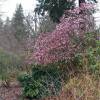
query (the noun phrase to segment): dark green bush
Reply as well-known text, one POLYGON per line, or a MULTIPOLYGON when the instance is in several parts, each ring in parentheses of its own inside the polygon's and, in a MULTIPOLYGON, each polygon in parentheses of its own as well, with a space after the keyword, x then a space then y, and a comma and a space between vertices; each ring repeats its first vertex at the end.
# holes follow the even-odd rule
POLYGON ((45 66, 36 65, 38 66, 34 67, 33 66, 32 73, 31 75, 23 75, 18 78, 18 79, 20 82, 23 88, 23 96, 29 98, 34 99, 38 99, 46 97, 46 96, 57 95, 61 89, 61 84, 60 71, 57 67, 49 65, 44 67, 45 66))

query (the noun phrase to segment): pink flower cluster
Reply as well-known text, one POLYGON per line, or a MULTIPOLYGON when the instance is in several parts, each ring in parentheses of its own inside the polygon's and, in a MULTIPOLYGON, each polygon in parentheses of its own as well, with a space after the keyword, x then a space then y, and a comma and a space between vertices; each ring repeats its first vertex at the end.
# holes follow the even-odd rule
POLYGON ((34 49, 34 50, 31 55, 30 60, 33 62, 34 61, 39 64, 46 64, 59 61, 59 60, 68 59, 78 50, 78 46, 75 45, 72 41, 73 37, 75 37, 75 36, 80 38, 84 37, 84 32, 86 32, 86 28, 88 28, 90 24, 90 19, 89 21, 90 16, 86 15, 86 13, 79 14, 81 9, 82 10, 86 11, 85 10, 85 9, 89 9, 94 8, 88 4, 82 4, 82 7, 80 8, 76 8, 72 10, 66 11, 63 17, 61 19, 61 23, 57 25, 56 29, 51 33, 43 33, 40 35, 38 37, 35 42, 34 49), (66 17, 66 12, 67 12, 67 15, 69 11, 69 15, 70 16, 66 17))

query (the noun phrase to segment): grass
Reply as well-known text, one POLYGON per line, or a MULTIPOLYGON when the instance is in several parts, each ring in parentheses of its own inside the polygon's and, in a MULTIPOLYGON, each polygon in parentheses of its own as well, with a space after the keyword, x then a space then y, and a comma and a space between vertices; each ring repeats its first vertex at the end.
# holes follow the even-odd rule
POLYGON ((96 77, 94 75, 84 74, 82 75, 80 75, 71 79, 70 80, 68 83, 67 85, 66 83, 65 89, 67 90, 71 90, 71 94, 72 93, 75 100, 100 100, 100 79, 98 78, 97 80, 96 77))
MULTIPOLYGON (((87 73, 85 74, 78 74, 78 75, 73 77, 73 78, 71 77, 67 83, 68 84, 65 84, 62 90, 58 96, 50 97, 42 99, 45 100, 100 100, 100 79, 98 75, 98 77, 93 74, 91 75, 87 73)), ((11 79, 10 80, 14 81, 14 78, 16 81, 16 76, 17 74, 13 72, 10 76, 11 79), (14 76, 15 74, 15 78, 14 76)), ((23 71, 21 72, 19 72, 18 75, 25 73, 27 72, 23 71)), ((1 79, 1 75, 0 77, 1 79)))
POLYGON ((75 76, 75 77, 70 79, 69 81, 65 86, 59 95, 60 96, 51 97, 43 99, 44 100, 100 100, 100 78, 97 79, 94 75, 84 74, 81 75, 81 73, 79 76, 75 76))

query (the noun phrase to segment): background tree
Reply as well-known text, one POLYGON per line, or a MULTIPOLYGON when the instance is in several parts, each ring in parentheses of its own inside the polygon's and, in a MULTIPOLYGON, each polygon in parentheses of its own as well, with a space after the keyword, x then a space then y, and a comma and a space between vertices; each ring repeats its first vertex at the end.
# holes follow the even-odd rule
POLYGON ((37 6, 35 10, 37 13, 42 15, 46 13, 44 12, 48 12, 49 15, 51 19, 55 22, 59 22, 59 19, 63 14, 66 9, 72 9, 74 6, 74 1, 59 0, 58 0, 38 0, 39 4, 37 4, 37 6))
MULTIPOLYGON (((75 1, 77 0, 38 0, 38 3, 35 10, 38 14, 43 15, 47 12, 52 20, 55 22, 60 22, 60 20, 59 20, 64 13, 65 10, 72 9, 75 7, 75 1)), ((79 0, 79 6, 81 3, 85 3, 87 1, 85 0, 79 0)), ((98 2, 95 0, 88 0, 90 3, 90 1, 93 2, 98 2)))
POLYGON ((1 18, 0 19, 0 34, 3 30, 3 22, 1 18))
POLYGON ((48 15, 46 15, 40 18, 39 29, 39 33, 41 33, 52 32, 56 27, 56 23, 53 22, 48 15))
POLYGON ((12 20, 12 26, 15 32, 14 31, 16 39, 20 41, 23 41, 27 36, 26 26, 24 20, 23 8, 22 8, 21 4, 19 4, 16 9, 15 13, 12 20))
POLYGON ((11 22, 9 18, 10 17, 7 17, 4 25, 4 31, 5 33, 9 33, 10 30, 11 32, 11 22))
POLYGON ((0 24, 1 22, 0 27, 0 49, 2 49, 6 51, 12 53, 10 52, 14 53, 19 54, 23 51, 23 46, 21 44, 15 37, 14 31, 12 26, 11 21, 9 18, 8 16, 7 19, 4 21, 3 22, 1 18, 0 24))

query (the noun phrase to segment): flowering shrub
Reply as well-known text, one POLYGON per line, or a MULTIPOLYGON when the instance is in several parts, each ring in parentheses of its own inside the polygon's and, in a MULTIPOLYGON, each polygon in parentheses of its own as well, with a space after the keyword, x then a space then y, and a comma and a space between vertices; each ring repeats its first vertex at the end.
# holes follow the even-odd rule
POLYGON ((32 74, 30 75, 25 75, 20 77, 19 80, 23 88, 23 94, 24 96, 32 99, 34 98, 39 99, 47 97, 45 96, 50 96, 58 94, 61 89, 63 85, 62 83, 64 82, 68 82, 70 74, 71 75, 72 75, 78 71, 79 73, 79 70, 82 74, 82 71, 90 73, 95 73, 95 75, 100 75, 100 42, 95 36, 96 33, 84 33, 84 41, 81 42, 81 49, 83 50, 78 51, 71 59, 66 61, 67 60, 60 61, 56 63, 52 64, 49 64, 45 66, 40 65, 34 66, 33 67, 32 74), (74 72, 74 73, 72 72, 73 70, 74 72))
POLYGON ((91 11, 93 10, 93 6, 89 5, 91 4, 84 3, 86 4, 82 4, 80 8, 76 8, 72 10, 67 10, 61 19, 61 23, 57 25, 56 29, 53 32, 49 33, 43 33, 36 39, 32 54, 31 53, 30 61, 28 62, 33 62, 33 59, 36 63, 41 64, 46 64, 59 61, 60 60, 66 59, 70 59, 79 49, 81 44, 81 42, 84 37, 84 33, 88 31, 92 31, 93 27, 93 22, 92 24, 93 19, 91 11), (66 16, 67 15, 69 16, 66 16))

